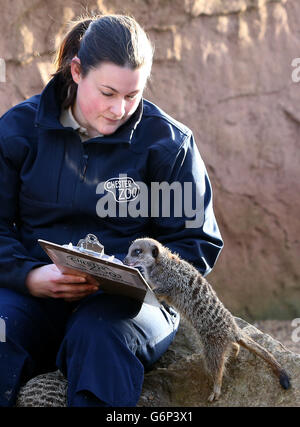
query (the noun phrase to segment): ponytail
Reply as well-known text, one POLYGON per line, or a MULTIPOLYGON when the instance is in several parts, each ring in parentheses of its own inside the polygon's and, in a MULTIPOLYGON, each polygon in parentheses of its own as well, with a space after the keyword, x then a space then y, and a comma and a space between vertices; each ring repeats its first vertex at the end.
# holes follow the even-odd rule
POLYGON ((77 86, 72 77, 70 65, 73 58, 77 55, 80 48, 80 43, 87 29, 93 20, 93 18, 83 19, 85 18, 70 22, 72 26, 70 30, 65 36, 58 50, 57 51, 54 63, 56 67, 56 71, 52 76, 59 76, 62 85, 60 99, 63 108, 67 108, 74 104, 76 98, 77 86))

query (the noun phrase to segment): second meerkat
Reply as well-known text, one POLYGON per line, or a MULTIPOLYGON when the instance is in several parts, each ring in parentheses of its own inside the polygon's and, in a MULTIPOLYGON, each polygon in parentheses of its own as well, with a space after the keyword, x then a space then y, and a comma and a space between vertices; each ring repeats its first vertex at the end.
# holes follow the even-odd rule
POLYGON ((216 400, 220 397, 224 368, 228 357, 233 350, 237 356, 240 345, 264 359, 271 367, 284 389, 288 389, 290 385, 289 377, 284 369, 268 351, 253 340, 238 327, 233 316, 224 306, 206 279, 200 274, 198 270, 189 263, 185 261, 155 240, 150 238, 143 238, 134 240, 123 263, 136 267, 141 267, 146 280, 157 295, 163 297, 177 308, 191 323, 198 333, 202 342, 206 366, 214 381, 213 390, 208 399, 210 401, 216 400))

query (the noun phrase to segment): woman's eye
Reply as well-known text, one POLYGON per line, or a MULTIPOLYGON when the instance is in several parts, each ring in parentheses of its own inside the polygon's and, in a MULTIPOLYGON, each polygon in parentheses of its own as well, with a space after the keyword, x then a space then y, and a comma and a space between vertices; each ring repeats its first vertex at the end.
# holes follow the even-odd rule
MULTIPOLYGON (((114 94, 115 93, 103 92, 102 90, 100 91, 102 95, 108 97, 112 97, 114 94)), ((126 95, 126 98, 130 100, 134 100, 136 98, 137 94, 133 94, 135 95, 126 95)))

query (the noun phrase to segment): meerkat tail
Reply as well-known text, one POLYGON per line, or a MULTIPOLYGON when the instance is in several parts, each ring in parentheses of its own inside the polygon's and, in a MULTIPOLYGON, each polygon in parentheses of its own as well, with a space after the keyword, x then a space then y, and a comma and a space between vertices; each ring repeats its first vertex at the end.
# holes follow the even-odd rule
POLYGON ((273 371, 278 378, 281 385, 284 389, 288 389, 290 386, 290 380, 288 375, 281 365, 277 361, 274 356, 248 336, 243 334, 237 342, 242 346, 249 350, 251 352, 256 354, 266 361, 271 367, 273 371))

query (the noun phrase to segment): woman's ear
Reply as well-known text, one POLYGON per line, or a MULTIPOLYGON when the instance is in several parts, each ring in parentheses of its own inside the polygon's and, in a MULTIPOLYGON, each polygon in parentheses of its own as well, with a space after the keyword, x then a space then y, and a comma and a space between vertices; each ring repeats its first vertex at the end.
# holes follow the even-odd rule
POLYGON ((70 69, 72 77, 74 81, 74 82, 78 84, 81 80, 81 67, 80 60, 76 55, 72 60, 71 62, 70 69))
POLYGON ((152 256, 155 258, 157 258, 159 251, 158 247, 157 246, 153 246, 152 249, 152 256))

